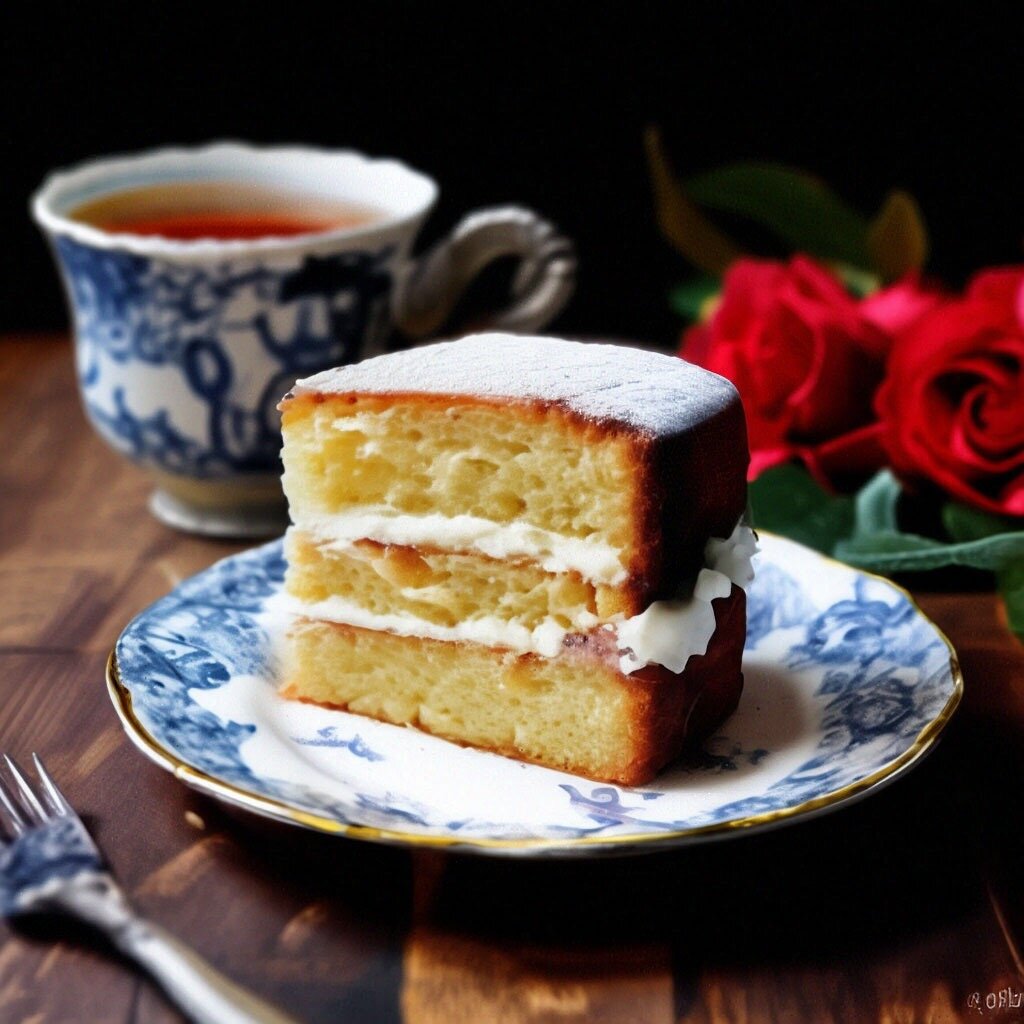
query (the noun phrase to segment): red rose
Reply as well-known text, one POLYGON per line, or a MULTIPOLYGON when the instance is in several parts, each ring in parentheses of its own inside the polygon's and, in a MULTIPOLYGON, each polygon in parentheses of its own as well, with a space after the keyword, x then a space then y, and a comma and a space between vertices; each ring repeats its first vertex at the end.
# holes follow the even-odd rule
POLYGON ((1024 516, 1024 267, 982 272, 972 282, 962 298, 944 301, 899 337, 892 351, 887 379, 876 400, 883 428, 883 440, 895 470, 910 486, 929 480, 960 500, 995 513, 1024 516))
POLYGON ((798 255, 787 264, 749 259, 738 260, 725 275, 720 304, 708 323, 688 329, 679 354, 734 381, 744 402, 751 448, 751 479, 770 466, 798 456, 822 482, 834 484, 845 479, 864 477, 886 463, 872 400, 883 375, 892 332, 912 323, 938 300, 911 279, 860 302, 850 296, 832 273, 808 258, 798 255))

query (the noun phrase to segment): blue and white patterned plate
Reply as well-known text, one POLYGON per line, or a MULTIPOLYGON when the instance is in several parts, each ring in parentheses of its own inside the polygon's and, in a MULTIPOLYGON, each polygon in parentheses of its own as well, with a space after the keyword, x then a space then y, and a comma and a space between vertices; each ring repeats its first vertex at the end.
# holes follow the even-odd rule
POLYGON ((281 586, 284 566, 280 541, 226 559, 187 581, 138 616, 121 635, 110 660, 107 685, 130 737, 145 754, 199 790, 272 818, 359 838, 495 854, 553 855, 633 852, 728 835, 799 819, 870 793, 912 765, 932 746, 960 700, 962 679, 950 644, 900 589, 778 537, 762 535, 749 602, 744 694, 739 708, 698 755, 669 769, 647 787, 632 789, 597 782, 459 746, 416 732, 341 712, 284 700, 276 694, 274 638, 279 626, 264 605, 281 586))

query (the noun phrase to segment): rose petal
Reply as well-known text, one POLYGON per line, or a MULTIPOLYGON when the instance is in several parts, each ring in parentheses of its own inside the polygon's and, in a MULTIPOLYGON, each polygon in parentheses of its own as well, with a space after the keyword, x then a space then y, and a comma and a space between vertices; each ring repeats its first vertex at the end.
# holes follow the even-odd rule
POLYGON ((895 470, 911 484, 927 478, 961 501, 1002 514, 1024 514, 1024 338, 1016 328, 1016 307, 1023 275, 1019 269, 978 275, 964 299, 944 303, 925 316, 896 341, 890 360, 888 378, 877 394, 876 407, 885 432, 883 436, 895 470))
MULTIPOLYGON (((871 324, 879 329, 877 336, 885 340, 887 349, 892 337, 905 331, 945 300, 946 296, 935 286, 921 284, 918 275, 914 274, 887 288, 881 289, 863 300, 860 307, 861 315, 871 324)), ((884 351, 875 354, 885 355, 884 351)))
MULTIPOLYGON (((744 402, 752 454, 751 475, 792 457, 797 447, 822 476, 835 480, 875 469, 882 463, 877 438, 870 454, 844 439, 874 425, 873 398, 884 372, 882 357, 892 342, 881 325, 887 314, 879 312, 877 322, 864 315, 863 304, 849 295, 835 274, 807 257, 797 256, 788 263, 748 259, 737 260, 724 276, 721 302, 706 324, 685 332, 680 354, 733 380, 744 402)), ((907 282, 891 301, 901 303, 900 323, 911 319, 911 310, 927 304, 914 302, 915 283, 907 282)), ((894 305, 889 317, 897 318, 894 305)))
POLYGON ((965 398, 962 408, 963 433, 967 443, 984 455, 997 471, 1009 467, 1006 463, 1011 461, 1015 464, 1024 457, 1024 416, 1022 410, 1024 395, 1019 388, 1013 390, 982 385, 976 388, 965 398))
POLYGON ((859 347, 852 345, 830 324, 815 336, 815 359, 810 368, 804 385, 790 396, 793 439, 804 442, 826 441, 833 437, 841 436, 874 419, 872 411, 872 400, 883 374, 882 366, 859 347))
POLYGON ((974 276, 968 286, 965 295, 966 300, 985 312, 986 322, 1009 331, 1019 331, 1024 320, 1021 315, 1022 289, 1024 282, 1024 268, 1017 267, 987 269, 974 276))
POLYGON ((751 450, 751 459, 748 470, 748 482, 756 479, 761 473, 770 468, 788 461, 793 455, 793 449, 786 447, 751 450))
POLYGON ((875 422, 814 447, 798 447, 795 452, 819 484, 830 489, 834 488, 835 481, 847 478, 866 478, 873 475, 887 464, 887 454, 882 440, 883 430, 882 424, 875 422))

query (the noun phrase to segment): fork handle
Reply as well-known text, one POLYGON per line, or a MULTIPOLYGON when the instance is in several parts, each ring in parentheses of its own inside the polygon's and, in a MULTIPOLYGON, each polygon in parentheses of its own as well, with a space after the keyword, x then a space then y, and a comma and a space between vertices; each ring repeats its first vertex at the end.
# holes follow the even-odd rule
POLYGON ((231 981, 190 948, 160 927, 142 918, 134 916, 112 936, 117 947, 149 972, 182 1011, 197 1024, 297 1024, 294 1019, 231 981))

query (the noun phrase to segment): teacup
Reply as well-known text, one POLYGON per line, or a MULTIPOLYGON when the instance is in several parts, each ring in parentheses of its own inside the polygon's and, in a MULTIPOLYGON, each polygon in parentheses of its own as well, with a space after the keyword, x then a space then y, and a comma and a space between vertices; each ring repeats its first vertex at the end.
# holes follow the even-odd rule
POLYGON ((172 149, 90 162, 50 176, 32 199, 32 211, 54 248, 73 312, 78 379, 87 415, 104 440, 150 472, 157 485, 149 506, 159 519, 178 528, 211 535, 255 536, 278 532, 283 524, 277 403, 296 379, 382 350, 395 327, 411 339, 437 332, 467 285, 483 266, 500 255, 520 257, 511 306, 492 318, 493 328, 537 332, 561 310, 573 290, 575 263, 571 244, 536 214, 517 207, 494 208, 469 215, 440 243, 419 259, 410 255, 415 238, 439 192, 434 180, 394 160, 301 147, 257 148, 237 143, 218 143, 195 149, 172 149), (176 198, 198 189, 240 194, 253 210, 270 194, 291 197, 293 209, 262 232, 211 226, 176 198), (164 196, 149 212, 135 209, 140 196, 164 196), (168 211, 192 224, 181 232, 167 220, 168 211), (361 214, 349 219, 337 212, 343 208, 361 214), (222 237, 193 237, 208 230, 222 237))

